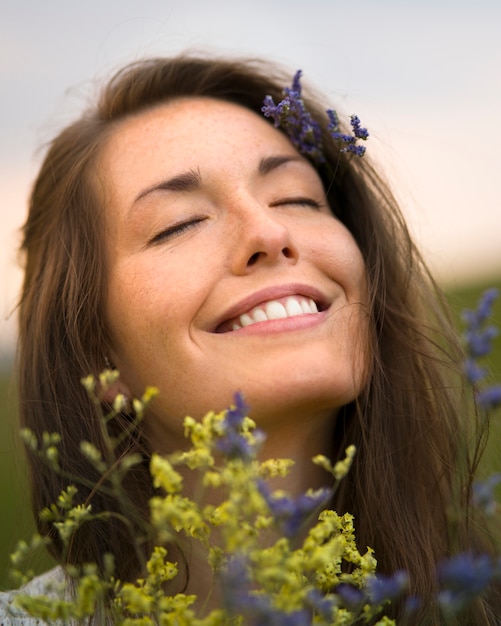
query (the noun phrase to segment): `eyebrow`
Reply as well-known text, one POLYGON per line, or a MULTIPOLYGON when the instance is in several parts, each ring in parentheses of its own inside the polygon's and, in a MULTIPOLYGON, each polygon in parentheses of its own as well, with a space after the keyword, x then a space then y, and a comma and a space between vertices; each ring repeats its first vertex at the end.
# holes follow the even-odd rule
POLYGON ((272 156, 262 159, 261 160, 258 167, 258 173, 263 176, 264 176, 280 166, 289 162, 300 162, 304 161, 304 157, 293 155, 279 155, 275 156, 272 156))
POLYGON ((135 199, 133 204, 135 204, 144 197, 156 191, 190 192, 198 189, 201 185, 201 176, 199 171, 195 170, 190 170, 161 182, 153 185, 140 192, 135 199))
MULTIPOLYGON (((202 181, 200 171, 192 169, 166 180, 156 183, 140 192, 135 198, 132 206, 148 195, 156 191, 190 192, 197 190, 201 187, 202 181)), ((290 162, 300 162, 304 161, 304 157, 293 155, 277 155, 261 159, 258 166, 258 175, 265 176, 274 170, 283 165, 290 162)))

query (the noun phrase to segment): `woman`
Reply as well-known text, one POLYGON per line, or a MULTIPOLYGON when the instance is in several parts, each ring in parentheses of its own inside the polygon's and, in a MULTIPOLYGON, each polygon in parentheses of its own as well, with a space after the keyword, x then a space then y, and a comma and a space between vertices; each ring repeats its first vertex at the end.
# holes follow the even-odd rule
MULTIPOLYGON (((409 571, 413 591, 427 607, 436 593, 436 562, 456 551, 475 548, 480 542, 470 523, 468 489, 474 467, 461 442, 469 440, 455 366, 462 358, 441 298, 409 236, 394 201, 367 159, 351 158, 328 133, 324 107, 305 97, 306 107, 321 128, 322 163, 299 153, 286 134, 260 113, 266 94, 278 102, 288 78, 267 64, 181 56, 135 63, 119 72, 103 90, 99 102, 52 141, 33 190, 22 246, 26 266, 20 309, 19 373, 21 422, 39 437, 45 431, 61 433, 60 467, 92 484, 99 477, 79 452, 79 441, 88 440, 105 452, 96 409, 81 386, 81 377, 102 371, 109 361, 121 372, 115 391, 132 398, 149 384, 161 389, 139 431, 123 443, 123 450, 140 450, 145 462, 128 477, 129 519, 140 529, 153 491, 147 463, 153 450, 166 452, 183 447, 182 417, 228 406, 235 391, 241 389, 258 425, 268 433, 262 456, 292 457, 296 463, 288 487, 298 493, 325 480, 311 469, 310 458, 318 452, 339 459, 348 444, 357 446, 356 462, 331 505, 355 515, 358 544, 375 548, 379 572, 409 571)), ((53 556, 68 563, 101 562, 103 553, 113 553, 119 578, 135 579, 140 565, 127 529, 117 520, 83 525, 66 556, 56 542, 53 556)), ((66 482, 32 455, 30 459, 35 513, 56 500, 66 482)), ((97 511, 117 509, 116 502, 91 487, 78 493, 97 511)), ((475 607, 475 624, 494 622, 487 602, 475 607)), ((131 422, 128 410, 109 427, 118 435, 131 422)), ((187 589, 202 592, 205 582, 190 577, 187 589)), ((40 531, 52 533, 42 521, 40 531)))

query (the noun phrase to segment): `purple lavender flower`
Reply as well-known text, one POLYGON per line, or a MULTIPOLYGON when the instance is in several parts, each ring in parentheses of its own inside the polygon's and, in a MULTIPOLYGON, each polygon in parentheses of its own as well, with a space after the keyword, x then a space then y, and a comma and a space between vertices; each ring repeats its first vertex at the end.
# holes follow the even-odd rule
POLYGON ((482 295, 476 310, 473 311, 467 310, 462 314, 467 323, 477 326, 479 326, 491 317, 492 313, 492 308, 499 294, 498 290, 496 288, 492 288, 485 291, 482 295))
POLYGON ((492 349, 493 341, 498 334, 498 329, 493 326, 489 326, 483 329, 480 325, 477 327, 473 326, 468 329, 465 334, 468 346, 469 352, 473 358, 480 358, 490 353, 492 349))
POLYGON ((332 619, 333 610, 335 603, 333 599, 326 596, 317 589, 312 589, 307 596, 307 602, 314 614, 319 615, 325 622, 329 623, 332 619))
POLYGON ((249 575, 248 563, 246 558, 238 555, 232 555, 221 574, 223 597, 226 609, 232 616, 244 618, 244 623, 249 626, 309 626, 312 622, 312 613, 306 610, 299 610, 288 613, 273 607, 270 597, 264 594, 251 593, 252 584, 249 575))
MULTIPOLYGON (((325 159, 322 153, 322 135, 320 126, 306 109, 302 97, 302 90, 300 81, 302 73, 299 69, 294 76, 291 87, 283 90, 284 99, 276 105, 271 95, 266 96, 263 103, 262 111, 265 116, 273 119, 275 127, 283 128, 298 151, 309 157, 318 164, 324 163, 325 159)), ((334 110, 327 110, 329 121, 328 129, 333 139, 343 145, 341 152, 351 153, 360 157, 365 154, 366 148, 355 143, 359 140, 366 140, 369 134, 366 128, 362 128, 359 118, 355 115, 351 116, 350 122, 354 135, 348 135, 340 132, 340 127, 337 115, 334 110)))
POLYGON ((481 481, 473 483, 472 498, 473 505, 483 510, 487 515, 493 515, 497 508, 497 503, 494 491, 497 485, 501 483, 501 473, 497 473, 490 476, 487 480, 480 482, 481 481))
POLYGON ((353 612, 358 612, 366 601, 368 596, 360 589, 348 583, 341 583, 336 588, 335 592, 342 602, 345 607, 353 612))
POLYGON ((241 393, 236 393, 234 399, 234 407, 227 410, 224 421, 224 432, 221 438, 216 441, 215 447, 220 452, 228 459, 240 458, 244 460, 249 461, 256 456, 258 444, 264 437, 263 433, 256 429, 253 433, 257 443, 253 446, 242 434, 242 429, 244 420, 247 415, 248 409, 241 393))
POLYGON ((266 501, 269 508, 276 521, 281 525, 282 531, 286 537, 293 537, 300 529, 310 515, 322 507, 326 505, 331 493, 329 489, 323 489, 313 494, 302 494, 297 499, 287 496, 274 496, 267 484, 264 480, 258 480, 258 490, 266 501))
MULTIPOLYGON (((393 602, 405 595, 409 587, 409 577, 407 573, 403 571, 399 571, 390 576, 379 575, 372 578, 368 581, 364 589, 360 589, 350 584, 342 583, 336 588, 335 592, 345 607, 355 613, 360 611, 365 604, 374 607, 379 607, 388 602, 393 602)), ((409 615, 413 608, 414 604, 409 604, 408 611, 409 615)))
POLYGON ((480 366, 474 359, 470 358, 466 358, 464 365, 464 370, 466 377, 470 384, 475 385, 485 378, 487 374, 486 368, 480 366))
POLYGON ((366 140, 370 136, 366 128, 362 128, 360 120, 357 115, 351 115, 351 124, 353 131, 355 137, 359 139, 366 140))
POLYGON ((439 579, 444 589, 438 594, 438 602, 445 614, 456 615, 462 612, 476 598, 483 594, 493 582, 500 579, 500 565, 488 555, 482 555, 476 556, 469 553, 463 553, 452 557, 442 563, 438 569, 439 579))
POLYGON ((293 144, 299 152, 309 157, 315 162, 319 164, 325 161, 321 151, 322 137, 320 126, 306 109, 302 97, 300 80, 302 72, 298 70, 293 79, 291 87, 283 90, 284 99, 275 105, 272 97, 267 95, 264 100, 262 111, 265 116, 273 119, 275 127, 280 127, 284 129, 293 144))
POLYGON ((492 349, 492 343, 498 332, 497 328, 486 324, 492 314, 492 308, 499 292, 495 289, 488 289, 482 296, 476 310, 467 310, 463 312, 463 318, 466 324, 466 328, 464 335, 469 356, 473 359, 477 359, 487 355, 492 349))
MULTIPOLYGON (((480 366, 476 361, 491 352, 494 338, 498 335, 498 329, 494 326, 488 324, 494 302, 499 292, 495 289, 490 289, 483 294, 476 310, 467 310, 463 312, 463 318, 467 324, 463 335, 465 340, 467 355, 464 366, 466 378, 474 386, 478 385, 487 375, 487 369, 480 366)), ((495 408, 501 405, 501 385, 484 388, 476 393, 478 406, 487 411, 495 408)))
POLYGON ((409 584, 409 577, 407 572, 399 571, 390 576, 386 576, 380 575, 369 580, 366 589, 372 604, 376 606, 388 602, 392 602, 399 598, 407 591, 409 584))
POLYGON ((477 401, 479 406, 486 410, 491 410, 501 406, 501 385, 495 385, 487 388, 481 391, 477 395, 477 401))
POLYGON ((368 138, 369 134, 366 128, 362 128, 358 116, 352 114, 350 121, 354 135, 349 135, 341 132, 340 127, 339 119, 336 112, 332 110, 327 110, 327 115, 329 120, 328 131, 333 139, 344 145, 341 149, 341 152, 351 153, 357 156, 362 156, 366 153, 366 148, 357 144, 358 139, 365 140, 368 138))
POLYGON ((250 594, 251 584, 249 573, 249 566, 247 558, 240 555, 234 554, 227 562, 225 567, 221 572, 221 579, 222 583, 223 597, 227 610, 232 614, 254 608, 255 602, 255 598, 250 594))

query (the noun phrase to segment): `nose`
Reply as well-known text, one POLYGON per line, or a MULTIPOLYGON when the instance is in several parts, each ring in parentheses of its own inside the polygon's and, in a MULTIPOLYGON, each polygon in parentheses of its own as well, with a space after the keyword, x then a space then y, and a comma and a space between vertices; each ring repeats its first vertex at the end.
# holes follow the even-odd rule
POLYGON ((232 261, 232 271, 237 274, 245 274, 253 271, 258 267, 285 263, 294 265, 299 258, 299 251, 297 246, 294 242, 290 226, 285 222, 286 217, 276 214, 279 209, 261 206, 255 203, 244 211, 237 211, 234 216, 235 222, 235 246, 232 261))

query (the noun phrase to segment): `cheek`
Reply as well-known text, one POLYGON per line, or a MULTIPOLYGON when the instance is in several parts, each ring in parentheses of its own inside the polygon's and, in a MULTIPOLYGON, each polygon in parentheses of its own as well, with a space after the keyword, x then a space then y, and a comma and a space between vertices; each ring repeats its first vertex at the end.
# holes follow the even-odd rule
POLYGON ((159 289, 157 282, 158 274, 149 272, 133 263, 122 261, 114 264, 109 273, 106 309, 107 324, 110 333, 114 355, 115 365, 121 370, 125 370, 126 362, 134 359, 141 360, 142 352, 150 350, 154 335, 152 331, 152 316, 153 310, 158 309, 157 317, 162 316, 162 305, 158 298, 165 290, 159 289))
POLYGON ((350 232, 337 222, 333 229, 325 229, 319 234, 310 250, 311 257, 333 281, 339 284, 345 293, 348 302, 353 303, 357 302, 367 306, 368 298, 368 292, 367 273, 364 258, 350 232))
POLYGON ((338 233, 337 245, 331 242, 336 241, 333 237, 329 246, 331 264, 330 269, 332 278, 342 287, 345 295, 348 311, 348 321, 346 331, 347 344, 353 366, 355 389, 354 397, 358 396, 367 385, 372 367, 372 357, 371 320, 367 271, 363 255, 350 232, 343 225, 338 233))
POLYGON ((214 274, 214 268, 208 265, 200 270, 199 263, 191 256, 189 260, 178 254, 175 259, 171 256, 160 254, 145 255, 140 261, 140 256, 128 258, 116 263, 110 272, 108 296, 106 311, 107 321, 118 362, 126 363, 132 368, 142 368, 162 347, 171 351, 189 350, 191 333, 190 329, 210 290, 210 282, 207 278, 214 274))

